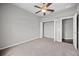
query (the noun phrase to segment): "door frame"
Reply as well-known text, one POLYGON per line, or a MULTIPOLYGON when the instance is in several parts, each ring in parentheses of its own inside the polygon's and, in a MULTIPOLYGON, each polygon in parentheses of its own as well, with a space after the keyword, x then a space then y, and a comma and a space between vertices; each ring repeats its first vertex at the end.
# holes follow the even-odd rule
POLYGON ((65 17, 61 18, 63 22, 63 19, 67 19, 72 18, 73 20, 73 45, 77 50, 77 44, 78 46, 77 39, 78 41, 77 36, 77 14, 76 12, 73 16, 65 17))
POLYGON ((47 22, 54 22, 54 40, 55 38, 55 21, 53 20, 48 20, 44 21, 41 21, 40 24, 40 38, 44 38, 44 23, 47 22))

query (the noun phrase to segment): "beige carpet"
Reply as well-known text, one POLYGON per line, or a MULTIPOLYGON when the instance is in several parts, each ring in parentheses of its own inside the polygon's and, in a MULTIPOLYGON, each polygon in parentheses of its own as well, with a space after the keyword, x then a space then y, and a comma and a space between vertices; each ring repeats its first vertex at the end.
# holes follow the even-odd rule
POLYGON ((76 56, 77 54, 77 52, 75 48, 74 48, 72 44, 65 43, 55 42, 54 43, 53 39, 41 38, 43 39, 38 39, 25 43, 11 48, 7 49, 4 50, 2 54, 2 55, 7 56, 76 56))

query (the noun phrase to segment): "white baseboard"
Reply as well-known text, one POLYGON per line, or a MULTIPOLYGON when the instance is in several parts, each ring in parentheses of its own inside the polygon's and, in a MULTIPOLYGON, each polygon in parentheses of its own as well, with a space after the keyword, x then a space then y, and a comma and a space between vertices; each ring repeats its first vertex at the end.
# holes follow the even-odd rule
POLYGON ((2 50, 8 48, 19 45, 30 41, 40 38, 41 37, 36 37, 32 38, 28 40, 24 41, 11 45, 4 47, 0 48, 0 50, 2 50))

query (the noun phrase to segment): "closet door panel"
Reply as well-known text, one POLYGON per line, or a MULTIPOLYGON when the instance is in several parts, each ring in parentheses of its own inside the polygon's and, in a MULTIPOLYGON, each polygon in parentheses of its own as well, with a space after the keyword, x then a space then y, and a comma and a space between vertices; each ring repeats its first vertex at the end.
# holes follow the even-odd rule
POLYGON ((45 22, 44 25, 44 37, 50 38, 54 38, 54 22, 52 21, 50 22, 45 22))

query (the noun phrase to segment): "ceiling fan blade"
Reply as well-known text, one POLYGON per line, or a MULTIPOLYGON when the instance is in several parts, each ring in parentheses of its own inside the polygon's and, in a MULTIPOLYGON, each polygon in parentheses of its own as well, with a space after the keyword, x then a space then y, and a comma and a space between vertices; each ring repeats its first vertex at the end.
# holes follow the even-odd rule
POLYGON ((40 12, 42 11, 40 10, 36 12, 34 13, 36 14, 40 12))
POLYGON ((33 7, 36 7, 41 9, 42 8, 36 5, 33 7))
POLYGON ((46 13, 43 13, 43 15, 46 15, 46 13))
POLYGON ((46 7, 48 7, 53 3, 48 3, 47 2, 46 7))
POLYGON ((53 12, 55 11, 51 9, 47 9, 47 11, 49 11, 53 12))

